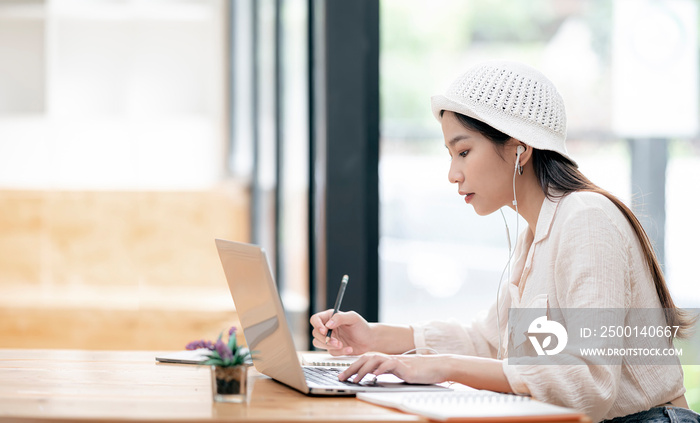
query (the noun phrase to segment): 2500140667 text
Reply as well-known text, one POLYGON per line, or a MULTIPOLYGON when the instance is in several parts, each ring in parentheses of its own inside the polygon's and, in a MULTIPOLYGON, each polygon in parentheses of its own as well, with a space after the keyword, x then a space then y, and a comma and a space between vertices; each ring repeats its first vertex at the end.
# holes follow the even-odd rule
POLYGON ((580 328, 580 337, 587 338, 599 336, 601 338, 630 338, 634 337, 665 338, 675 337, 680 326, 601 326, 599 331, 588 328, 580 328))

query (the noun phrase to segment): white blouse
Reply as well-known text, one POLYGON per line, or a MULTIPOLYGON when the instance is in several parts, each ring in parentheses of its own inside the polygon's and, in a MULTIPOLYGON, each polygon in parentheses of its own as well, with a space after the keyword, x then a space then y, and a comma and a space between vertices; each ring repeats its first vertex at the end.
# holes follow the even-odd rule
MULTIPOLYGON (((506 355, 508 308, 648 308, 661 307, 656 290, 639 242, 629 222, 611 201, 602 195, 589 192, 574 192, 560 199, 544 200, 538 219, 534 237, 528 228, 521 234, 514 255, 513 279, 502 289, 500 300, 500 330, 496 332, 496 305, 469 325, 463 325, 457 321, 433 322, 413 326, 415 347, 430 347, 438 352, 496 358, 500 332, 502 357, 506 355)), ((529 394, 535 399, 576 409, 586 414, 594 421, 627 415, 665 403, 685 394, 681 365, 629 365, 623 357, 620 365, 509 365, 507 357, 503 362, 503 369, 511 387, 517 393, 529 394)))

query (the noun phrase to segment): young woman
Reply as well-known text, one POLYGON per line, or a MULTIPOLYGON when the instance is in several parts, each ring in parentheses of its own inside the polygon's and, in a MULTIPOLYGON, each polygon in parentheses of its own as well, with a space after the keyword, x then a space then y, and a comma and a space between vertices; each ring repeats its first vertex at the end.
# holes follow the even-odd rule
MULTIPOLYGON (((511 62, 488 62, 475 67, 454 82, 445 94, 432 97, 432 111, 442 126, 445 145, 452 159, 447 178, 480 216, 490 214, 505 206, 513 208, 528 224, 516 243, 512 276, 485 317, 465 325, 452 321, 402 327, 368 322, 355 312, 320 312, 311 317, 315 346, 336 354, 363 355, 339 377, 359 381, 366 375, 392 373, 411 383, 459 382, 479 389, 528 394, 536 399, 581 410, 595 421, 606 419, 660 418, 675 422, 681 415, 695 422, 699 416, 687 408, 681 364, 669 365, 646 364, 636 367, 623 358, 615 365, 547 365, 509 364, 505 351, 508 309, 529 308, 564 309, 665 309, 666 325, 680 327, 675 336, 684 336, 693 322, 674 305, 650 241, 635 216, 622 202, 584 177, 565 149, 566 119, 563 101, 553 84, 541 73, 525 65, 511 62), (420 353, 430 351, 438 354, 398 355, 415 350, 420 353), (327 329, 334 329, 326 344, 327 329)), ((575 361, 583 357, 568 357, 575 361)))

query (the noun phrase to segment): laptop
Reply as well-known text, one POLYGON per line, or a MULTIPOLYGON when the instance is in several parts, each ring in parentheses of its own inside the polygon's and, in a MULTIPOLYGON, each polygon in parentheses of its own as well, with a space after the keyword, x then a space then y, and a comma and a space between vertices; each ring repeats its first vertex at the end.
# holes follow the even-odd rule
POLYGON ((372 377, 366 378, 359 384, 339 381, 337 375, 341 370, 337 368, 308 366, 301 365, 292 336, 264 248, 254 245, 217 239, 215 241, 224 271, 249 349, 254 352, 252 360, 257 371, 273 379, 306 394, 315 395, 353 395, 359 392, 416 391, 445 390, 449 389, 439 385, 419 385, 406 383, 397 378, 385 380, 380 376, 376 383, 364 382, 372 377))

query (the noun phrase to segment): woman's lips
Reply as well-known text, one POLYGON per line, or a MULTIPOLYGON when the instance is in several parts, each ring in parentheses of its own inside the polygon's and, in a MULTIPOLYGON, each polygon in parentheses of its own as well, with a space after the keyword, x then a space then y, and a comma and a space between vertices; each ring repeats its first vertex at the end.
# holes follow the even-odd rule
POLYGON ((474 193, 470 193, 465 196, 465 201, 468 205, 470 203, 475 194, 474 193))

